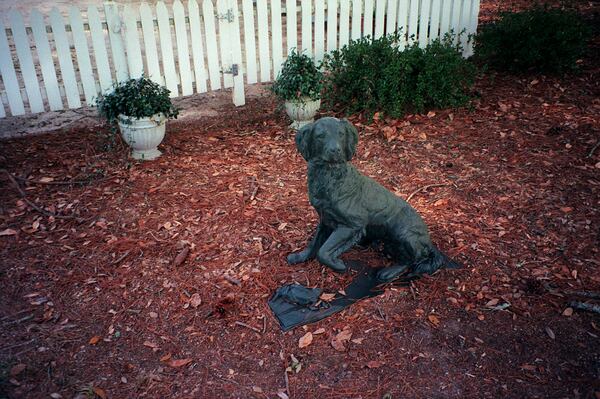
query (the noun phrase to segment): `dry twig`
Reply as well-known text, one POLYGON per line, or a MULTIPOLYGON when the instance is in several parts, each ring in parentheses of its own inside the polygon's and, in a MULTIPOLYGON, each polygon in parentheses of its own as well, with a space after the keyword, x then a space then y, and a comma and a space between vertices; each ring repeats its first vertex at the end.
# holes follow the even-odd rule
POLYGON ((27 198, 26 194, 21 187, 13 175, 5 169, 0 169, 0 172, 4 172, 8 177, 18 191, 23 200, 24 201, 35 210, 40 213, 46 216, 55 218, 56 219, 75 219, 75 216, 71 216, 59 215, 48 211, 38 206, 27 198))
POLYGON ((407 197, 406 202, 408 202, 417 194, 422 191, 424 191, 430 188, 446 186, 449 184, 443 183, 439 184, 432 184, 424 186, 419 188, 413 192, 407 197))
POLYGON ((236 321, 235 324, 238 325, 248 328, 260 334, 262 334, 261 330, 258 329, 248 324, 238 321, 236 321))

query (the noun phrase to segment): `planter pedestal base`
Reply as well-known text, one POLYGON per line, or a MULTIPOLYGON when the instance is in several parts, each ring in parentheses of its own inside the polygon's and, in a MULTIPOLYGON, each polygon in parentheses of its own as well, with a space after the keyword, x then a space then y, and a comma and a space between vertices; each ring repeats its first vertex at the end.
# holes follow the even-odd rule
POLYGON ((157 149, 152 149, 150 150, 133 150, 131 154, 132 158, 136 159, 137 160, 152 160, 156 159, 162 155, 161 151, 157 149))

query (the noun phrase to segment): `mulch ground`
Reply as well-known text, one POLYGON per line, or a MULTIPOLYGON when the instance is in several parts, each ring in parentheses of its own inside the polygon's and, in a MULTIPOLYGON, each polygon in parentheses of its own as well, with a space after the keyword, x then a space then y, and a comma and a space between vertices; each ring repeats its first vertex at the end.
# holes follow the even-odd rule
MULTIPOLYGON (((598 59, 586 60, 580 74, 559 78, 487 74, 476 83, 480 98, 468 109, 435 111, 398 120, 352 118, 361 135, 354 165, 412 203, 428 223, 434 243, 465 266, 416 281, 409 287, 388 287, 383 295, 359 303, 326 320, 282 334, 266 303, 277 287, 291 282, 320 287, 330 294, 342 289, 353 276, 334 274, 314 261, 291 267, 284 262, 287 254, 304 246, 318 220, 306 196, 306 164, 297 152, 286 120, 271 98, 253 99, 245 108, 224 108, 222 116, 194 122, 171 121, 159 160, 141 163, 126 159, 127 150, 119 141, 107 152, 106 129, 93 126, 44 136, 1 142, 0 163, 17 179, 25 198, 2 171, 0 178, 0 397, 20 398, 125 397, 354 398, 496 398, 600 398, 600 316, 572 308, 571 301, 598 305, 600 269, 600 115, 598 59), (28 200, 44 211, 35 211, 28 200)), ((357 248, 343 256, 379 266, 387 262, 375 250, 357 248)))

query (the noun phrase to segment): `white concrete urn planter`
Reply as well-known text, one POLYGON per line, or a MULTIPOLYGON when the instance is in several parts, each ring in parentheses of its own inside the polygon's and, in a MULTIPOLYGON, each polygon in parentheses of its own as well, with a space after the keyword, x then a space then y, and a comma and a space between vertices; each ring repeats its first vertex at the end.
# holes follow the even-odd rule
POLYGON ((298 100, 289 100, 285 101, 285 106, 286 112, 293 122, 290 127, 297 130, 310 123, 314 122, 314 116, 319 109, 321 104, 321 100, 312 100, 307 97, 305 97, 298 100))
POLYGON ((159 157, 161 153, 157 148, 162 141, 165 135, 165 130, 167 118, 161 113, 150 117, 138 119, 119 114, 118 123, 122 136, 125 141, 132 149, 132 158, 140 160, 153 160, 159 157))

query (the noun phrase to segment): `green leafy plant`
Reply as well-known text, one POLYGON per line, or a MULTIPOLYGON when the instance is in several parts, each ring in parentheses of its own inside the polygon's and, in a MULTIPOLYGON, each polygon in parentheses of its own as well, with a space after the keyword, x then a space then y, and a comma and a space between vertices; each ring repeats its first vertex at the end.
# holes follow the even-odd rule
POLYGON ((326 56, 324 62, 325 73, 323 99, 326 107, 333 110, 340 110, 349 114, 353 113, 364 112, 369 116, 378 111, 393 117, 399 117, 409 112, 421 112, 434 108, 458 107, 466 104, 470 99, 470 89, 473 85, 476 72, 474 65, 462 57, 462 50, 453 35, 447 35, 441 39, 435 40, 424 49, 414 44, 400 51, 398 44, 400 37, 398 32, 373 40, 369 37, 354 41, 340 50, 334 51, 326 56))
POLYGON ((499 20, 480 27, 475 43, 475 55, 493 69, 519 73, 524 72, 563 73, 576 68, 578 59, 584 54, 590 34, 590 28, 572 11, 538 6, 531 9, 519 12, 507 12, 502 14, 499 20))
POLYGON ((162 113, 167 118, 177 118, 178 114, 178 110, 172 103, 169 96, 170 91, 166 88, 156 83, 144 76, 137 79, 131 79, 115 84, 112 92, 99 96, 96 100, 96 104, 100 115, 106 118, 109 123, 117 122, 119 115, 123 115, 137 119, 149 117, 162 113))
POLYGON ((286 61, 285 61, 277 78, 271 88, 272 92, 283 101, 302 101, 306 98, 313 100, 319 99, 322 87, 322 81, 323 75, 312 59, 305 54, 292 50, 286 61))

